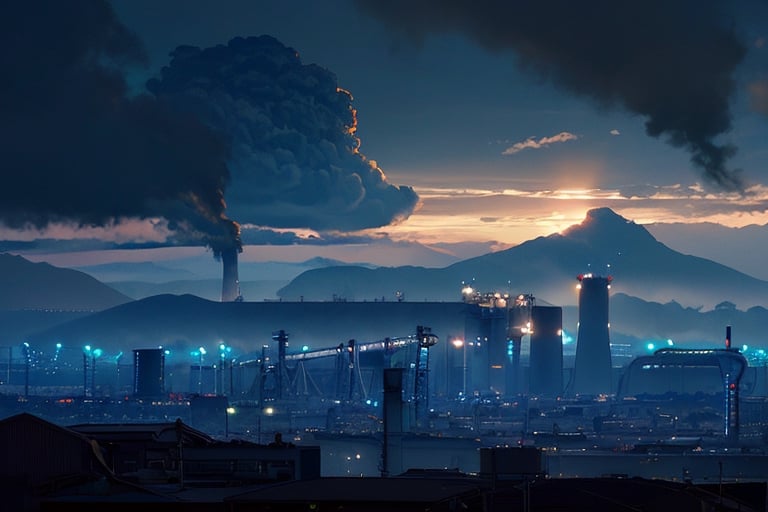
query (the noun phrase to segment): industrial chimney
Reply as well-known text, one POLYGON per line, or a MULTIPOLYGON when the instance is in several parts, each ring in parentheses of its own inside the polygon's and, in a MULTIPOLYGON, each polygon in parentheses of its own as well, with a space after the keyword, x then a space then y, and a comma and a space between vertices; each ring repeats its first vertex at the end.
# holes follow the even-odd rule
POLYGON ((600 277, 589 274, 578 275, 579 285, 579 320, 575 363, 572 392, 576 394, 589 395, 610 394, 612 390, 611 372, 612 368, 609 334, 609 292, 612 276, 600 277))
POLYGON ((223 276, 221 302, 233 302, 242 300, 240 293, 238 271, 238 248, 234 246, 221 251, 221 257, 223 268, 223 276))

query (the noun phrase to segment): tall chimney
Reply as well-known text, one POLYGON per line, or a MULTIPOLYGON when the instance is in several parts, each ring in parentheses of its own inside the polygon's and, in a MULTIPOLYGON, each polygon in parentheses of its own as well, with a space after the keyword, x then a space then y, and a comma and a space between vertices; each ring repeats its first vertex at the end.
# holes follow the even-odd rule
POLYGON ((574 394, 590 395, 607 394, 612 393, 612 366, 609 335, 609 292, 612 276, 601 277, 590 274, 578 275, 579 285, 579 318, 576 353, 572 389, 574 394))
POLYGON ((233 302, 238 300, 240 296, 238 270, 238 249, 235 247, 224 249, 221 253, 221 258, 223 266, 223 276, 221 302, 233 302))

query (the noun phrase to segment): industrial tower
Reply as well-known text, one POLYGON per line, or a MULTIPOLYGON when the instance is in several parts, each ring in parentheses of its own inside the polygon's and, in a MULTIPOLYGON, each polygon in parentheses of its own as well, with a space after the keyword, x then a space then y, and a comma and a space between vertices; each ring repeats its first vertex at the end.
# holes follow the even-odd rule
POLYGON ((579 317, 575 366, 572 386, 571 390, 572 394, 589 395, 610 394, 612 390, 611 375, 612 370, 609 335, 609 292, 612 276, 601 277, 590 274, 582 274, 577 277, 579 284, 579 317))
POLYGON ((529 332, 530 338, 530 366, 528 391, 530 395, 552 397, 562 396, 563 355, 562 342, 562 308, 551 306, 532 306, 529 332))

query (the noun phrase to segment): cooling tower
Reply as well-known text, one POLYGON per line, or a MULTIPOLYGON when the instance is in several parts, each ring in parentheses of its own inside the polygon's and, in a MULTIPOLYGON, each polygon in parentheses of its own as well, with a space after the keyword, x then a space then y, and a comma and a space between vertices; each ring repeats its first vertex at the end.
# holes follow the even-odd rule
POLYGON ((529 394, 538 396, 555 397, 561 396, 562 392, 563 357, 562 344, 562 308, 558 307, 532 306, 531 315, 530 354, 529 394))
POLYGON ((134 351, 133 395, 137 397, 154 397, 161 396, 164 392, 164 369, 165 355, 162 349, 138 349, 134 351))
POLYGON ((239 287, 238 266, 238 249, 234 247, 223 250, 221 253, 221 257, 223 268, 223 276, 221 302, 233 302, 238 300, 240 295, 239 287))
POLYGON ((571 390, 573 394, 588 395, 610 394, 612 390, 611 375, 611 359, 609 333, 609 293, 611 277, 601 277, 585 274, 578 277, 580 282, 579 301, 579 319, 576 355, 573 382, 571 390))

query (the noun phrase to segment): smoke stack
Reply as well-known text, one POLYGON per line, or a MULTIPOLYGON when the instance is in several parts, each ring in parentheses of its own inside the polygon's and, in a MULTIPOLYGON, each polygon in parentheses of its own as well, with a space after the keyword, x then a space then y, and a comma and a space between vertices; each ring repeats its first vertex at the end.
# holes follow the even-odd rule
POLYGON ((221 258, 223 266, 223 276, 221 302, 232 302, 240 300, 240 295, 238 271, 238 247, 231 247, 221 251, 221 258))
POLYGON ((600 277, 589 274, 578 275, 580 284, 579 295, 579 320, 575 363, 573 381, 573 393, 587 395, 610 394, 612 390, 612 366, 609 335, 609 292, 612 276, 600 277))

